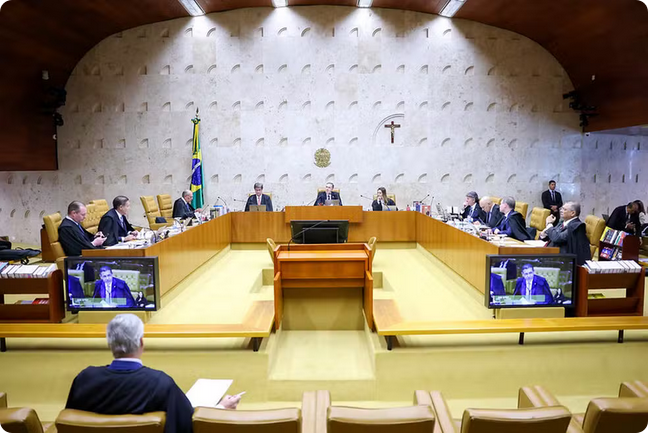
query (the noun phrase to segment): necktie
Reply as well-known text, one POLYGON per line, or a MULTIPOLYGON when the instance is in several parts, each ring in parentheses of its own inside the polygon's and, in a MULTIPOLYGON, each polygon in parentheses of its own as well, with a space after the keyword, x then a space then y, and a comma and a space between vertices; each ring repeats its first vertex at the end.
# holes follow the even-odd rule
POLYGON ((551 191, 552 201, 555 202, 555 194, 553 190, 551 191))
POLYGON ((106 302, 109 303, 111 302, 111 286, 106 286, 106 302))
POLYGON ((327 196, 327 200, 331 201, 329 200, 331 200, 331 196, 329 193, 327 196))
POLYGON ((190 212, 190 208, 188 203, 185 201, 185 205, 187 212, 190 212))
POLYGON ((123 229, 125 230, 125 225, 124 220, 122 215, 119 219, 120 224, 123 229))
POLYGON ((258 205, 261 205, 261 196, 257 196, 257 201, 258 205))
POLYGON ((530 283, 527 283, 527 288, 526 286, 527 291, 526 298, 529 300, 531 300, 531 287, 530 283))
POLYGON ((487 223, 490 223, 491 213, 491 211, 488 212, 487 223))
POLYGON ((82 234, 85 236, 85 231, 81 225, 77 223, 77 225, 79 228, 82 234))

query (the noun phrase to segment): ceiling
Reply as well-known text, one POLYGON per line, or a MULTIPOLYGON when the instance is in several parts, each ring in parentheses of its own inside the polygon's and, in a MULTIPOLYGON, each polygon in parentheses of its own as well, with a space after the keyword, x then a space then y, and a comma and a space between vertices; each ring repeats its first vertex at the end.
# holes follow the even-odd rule
MULTIPOLYGON (((49 83, 63 87, 74 67, 87 51, 109 35, 141 25, 189 16, 177 0, 9 0, 0 10, 0 141, 0 171, 35 170, 55 170, 57 166, 52 116, 41 113, 44 89, 40 71, 47 69, 51 78, 49 83)), ((480 22, 519 33, 536 41, 553 54, 564 67, 586 103, 598 107, 599 116, 590 120, 590 130, 596 131, 648 124, 648 8, 638 0, 468 0, 456 17, 480 22)), ((374 0, 373 7, 402 9, 438 14, 446 0, 374 0)), ((246 7, 272 7, 271 0, 196 0, 207 13, 246 7)), ((289 0, 290 5, 336 5, 355 6, 356 0, 289 0)))

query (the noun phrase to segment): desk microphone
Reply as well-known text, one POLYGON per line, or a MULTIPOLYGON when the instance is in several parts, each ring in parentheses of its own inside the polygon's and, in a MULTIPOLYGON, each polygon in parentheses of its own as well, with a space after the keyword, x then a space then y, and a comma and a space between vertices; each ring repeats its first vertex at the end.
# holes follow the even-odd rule
POLYGON ((247 202, 247 200, 242 200, 234 198, 233 197, 233 201, 238 202, 248 203, 247 202))
POLYGON ((304 228, 304 229, 292 236, 287 246, 287 250, 290 251, 290 244, 294 241, 295 237, 297 237, 310 230, 318 226, 319 225, 330 221, 328 220, 321 220, 309 227, 304 228))
POLYGON ((317 199, 317 198, 313 200, 312 200, 306 204, 302 204, 302 206, 309 206, 313 204, 314 204, 314 203, 317 199))
POLYGON ((217 199, 217 203, 219 200, 222 201, 224 203, 226 210, 226 212, 229 208, 228 204, 226 202, 222 197, 218 196, 217 199))
POLYGON ((430 194, 427 194, 423 199, 418 201, 419 203, 423 204, 423 202, 426 198, 430 197, 430 194))

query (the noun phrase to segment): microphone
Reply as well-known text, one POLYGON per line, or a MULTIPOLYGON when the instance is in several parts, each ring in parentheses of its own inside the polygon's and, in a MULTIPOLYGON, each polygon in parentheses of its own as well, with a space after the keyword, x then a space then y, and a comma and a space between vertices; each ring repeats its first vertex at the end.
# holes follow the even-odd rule
POLYGON ((304 229, 292 236, 287 246, 287 250, 290 251, 290 244, 294 241, 295 237, 297 237, 302 234, 326 222, 329 222, 329 220, 321 220, 309 227, 304 228, 304 229))
POLYGON ((219 199, 221 201, 224 203, 226 210, 229 209, 228 205, 224 199, 222 197, 218 196, 217 199, 217 203, 219 199))
POLYGON ((313 204, 317 199, 317 198, 313 200, 312 200, 306 204, 302 204, 302 206, 309 206, 313 204))
POLYGON ((242 200, 234 198, 233 197, 233 201, 238 202, 248 203, 247 202, 247 200, 242 200))
POLYGON ((430 194, 427 194, 423 199, 418 201, 419 203, 423 204, 423 202, 426 198, 430 197, 430 194))
POLYGON ((373 201, 373 199, 365 196, 361 194, 360 197, 365 199, 373 201))

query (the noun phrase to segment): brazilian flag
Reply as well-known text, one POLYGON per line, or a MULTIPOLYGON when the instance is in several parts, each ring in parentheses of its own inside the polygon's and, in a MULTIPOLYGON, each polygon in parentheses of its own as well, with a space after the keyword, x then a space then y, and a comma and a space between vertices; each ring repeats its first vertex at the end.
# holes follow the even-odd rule
POLYGON ((192 168, 192 172, 190 189, 193 193, 192 206, 196 209, 202 208, 204 204, 204 184, 202 160, 202 156, 199 138, 199 129, 200 119, 197 110, 196 116, 192 121, 194 126, 193 129, 193 145, 192 168))

